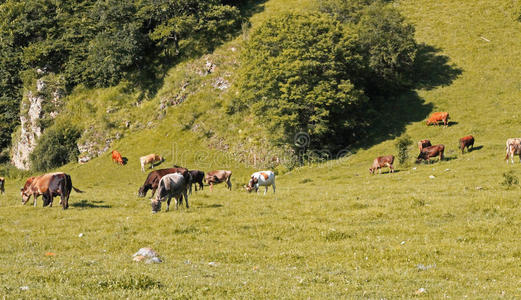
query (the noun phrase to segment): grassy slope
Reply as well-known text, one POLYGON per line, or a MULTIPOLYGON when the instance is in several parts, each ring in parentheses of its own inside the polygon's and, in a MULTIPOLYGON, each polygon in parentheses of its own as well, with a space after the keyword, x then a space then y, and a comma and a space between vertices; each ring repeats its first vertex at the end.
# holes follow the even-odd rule
MULTIPOLYGON (((129 165, 121 167, 110 164, 108 154, 85 165, 70 165, 64 169, 73 175, 73 183, 88 193, 71 195, 71 210, 20 207, 16 191, 21 182, 8 182, 8 196, 0 199, 0 236, 4 242, 0 247, 0 293, 16 297, 57 297, 71 295, 82 297, 241 297, 248 298, 361 297, 380 298, 413 297, 422 286, 430 298, 452 297, 495 298, 504 294, 509 297, 521 297, 519 265, 521 261, 519 188, 505 190, 499 183, 505 170, 511 169, 520 174, 519 164, 507 167, 503 161, 504 141, 509 136, 519 136, 515 102, 521 95, 519 83, 521 67, 516 64, 520 55, 521 25, 512 21, 510 1, 426 1, 399 1, 399 7, 416 26, 418 40, 441 49, 463 73, 452 85, 417 93, 438 110, 448 110, 457 124, 447 128, 425 127, 423 122, 408 125, 407 132, 415 140, 426 137, 447 146, 449 161, 403 169, 394 175, 369 176, 367 170, 373 156, 394 152, 393 141, 387 141, 347 158, 321 165, 301 168, 278 178, 278 190, 275 196, 248 195, 238 190, 229 193, 220 185, 213 194, 206 190, 191 197, 192 208, 151 215, 148 201, 134 196, 145 175, 139 172, 137 157, 153 151, 167 154, 167 164, 177 163, 200 169, 232 168, 235 187, 244 181, 251 169, 240 165, 220 152, 205 152, 203 142, 180 130, 173 113, 159 127, 124 138, 116 146, 129 160, 129 165), (130 256, 142 246, 152 246, 166 261, 158 265, 143 265, 132 262, 130 256), (461 156, 456 149, 457 138, 472 133, 482 149, 461 156), (172 145, 177 149, 195 149, 175 156, 172 145), (53 259, 44 255, 48 251, 57 253, 53 259), (433 267, 420 271, 418 264, 433 267), (21 292, 20 287, 28 285, 30 290, 21 292)), ((254 16, 254 23, 288 2, 271 0, 262 14, 254 16)), ((306 2, 292 1, 289 7, 305 7, 306 2)))

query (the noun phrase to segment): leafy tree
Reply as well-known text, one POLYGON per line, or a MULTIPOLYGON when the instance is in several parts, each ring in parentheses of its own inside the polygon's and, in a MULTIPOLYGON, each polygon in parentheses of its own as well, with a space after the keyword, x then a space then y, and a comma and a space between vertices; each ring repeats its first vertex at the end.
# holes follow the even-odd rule
POLYGON ((324 15, 312 14, 296 14, 291 13, 270 18, 254 31, 243 52, 237 85, 240 91, 240 98, 235 100, 233 105, 238 105, 239 110, 248 110, 259 117, 268 126, 273 138, 279 143, 291 143, 295 133, 303 131, 311 136, 311 147, 333 147, 351 142, 358 129, 367 125, 363 112, 367 99, 362 91, 355 86, 352 80, 358 74, 361 67, 361 58, 356 52, 356 35, 350 31, 341 27, 334 21, 324 15))

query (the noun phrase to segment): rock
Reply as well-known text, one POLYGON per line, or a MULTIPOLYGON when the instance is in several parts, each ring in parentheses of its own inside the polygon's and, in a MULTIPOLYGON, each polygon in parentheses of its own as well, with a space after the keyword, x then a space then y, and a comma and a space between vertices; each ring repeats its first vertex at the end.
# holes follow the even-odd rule
POLYGON ((29 290, 29 287, 27 286, 22 286, 21 285, 20 290, 25 291, 29 290))
POLYGON ((144 261, 148 264, 155 263, 161 263, 162 261, 159 256, 158 253, 151 248, 147 247, 143 248, 142 248, 137 252, 133 255, 133 261, 139 262, 144 261))
POLYGON ((430 175, 429 177, 430 179, 434 179, 436 177, 434 175, 430 175))
POLYGON ((208 265, 214 267, 218 266, 218 263, 214 262, 209 262, 208 265))
POLYGON ((407 242, 403 241, 399 244, 403 245, 407 242))
POLYGON ((417 168, 418 167, 413 167, 412 170, 416 170, 417 168))
POLYGON ((225 79, 222 77, 220 77, 216 79, 212 84, 213 87, 220 90, 225 90, 229 88, 230 87, 230 83, 225 79))
POLYGON ((477 185, 476 190, 483 190, 483 187, 479 186, 478 187, 477 185))
POLYGON ((450 169, 448 168, 443 171, 450 171, 450 169))
POLYGON ((425 288, 421 288, 419 289, 414 293, 417 295, 418 295, 422 294, 426 292, 426 289, 425 288))
POLYGON ((83 232, 82 234, 81 232, 78 236, 79 238, 80 236, 80 238, 84 236, 83 232))
POLYGON ((436 264, 432 265, 428 265, 426 266, 422 264, 418 264, 417 267, 418 270, 423 271, 430 270, 428 269, 435 268, 436 266, 436 264))

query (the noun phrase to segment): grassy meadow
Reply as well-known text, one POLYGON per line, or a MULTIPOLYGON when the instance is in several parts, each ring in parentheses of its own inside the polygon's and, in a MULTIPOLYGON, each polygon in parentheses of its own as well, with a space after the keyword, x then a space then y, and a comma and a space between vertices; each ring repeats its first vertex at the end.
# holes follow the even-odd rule
MULTIPOLYGON (((426 138, 446 146, 446 161, 415 165, 416 145, 411 146, 409 165, 397 165, 395 174, 370 175, 368 170, 375 156, 396 153, 394 138, 380 135, 379 142, 355 151, 350 156, 320 164, 309 165, 277 176, 277 194, 249 194, 241 188, 255 168, 237 162, 232 154, 208 149, 206 141, 178 123, 179 115, 189 109, 189 102, 170 110, 157 127, 130 134, 113 145, 130 161, 125 167, 112 164, 108 153, 83 165, 71 164, 59 169, 71 174, 74 186, 86 192, 82 194, 72 193, 67 212, 60 209, 57 198, 52 208, 33 207, 21 205, 19 190, 24 181, 19 178, 7 178, 6 195, 0 195, 0 294, 6 298, 311 298, 481 298, 521 298, 521 188, 517 185, 507 187, 501 184, 505 172, 512 170, 515 176, 521 176, 521 164, 508 165, 503 161, 506 138, 521 136, 516 104, 521 96, 521 47, 521 23, 514 21, 517 1, 456 1, 401 0, 394 3, 415 27, 417 40, 424 44, 435 80, 404 98, 403 106, 393 108, 391 115, 404 116, 402 120, 383 119, 416 141, 426 138), (191 207, 152 215, 149 198, 137 198, 137 190, 147 176, 140 171, 139 157, 152 151, 166 156, 166 162, 155 168, 170 167, 173 163, 200 170, 229 169, 233 171, 231 193, 222 185, 193 194, 189 199, 191 207), (160 264, 135 263, 131 255, 147 245, 157 250, 164 262, 160 264), (425 125, 424 119, 430 111, 449 111, 452 123, 448 128, 425 125), (458 138, 474 134, 476 150, 462 155, 457 147, 458 138)), ((310 7, 310 1, 269 0, 252 18, 253 26, 275 10, 310 7)))

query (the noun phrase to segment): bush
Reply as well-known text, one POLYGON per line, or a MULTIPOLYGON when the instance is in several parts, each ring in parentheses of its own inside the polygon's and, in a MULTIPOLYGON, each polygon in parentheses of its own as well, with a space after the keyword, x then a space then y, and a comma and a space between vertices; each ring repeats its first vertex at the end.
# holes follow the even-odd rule
POLYGON ((413 142, 409 136, 405 135, 397 140, 395 144, 395 146, 398 152, 398 157, 400 165, 402 165, 406 163, 409 158, 408 147, 413 144, 413 142))
POLYGON ((32 167, 37 171, 45 171, 50 169, 59 167, 67 163, 77 160, 79 153, 76 142, 81 135, 81 131, 77 128, 69 126, 57 125, 46 130, 39 140, 38 144, 30 156, 32 167))

